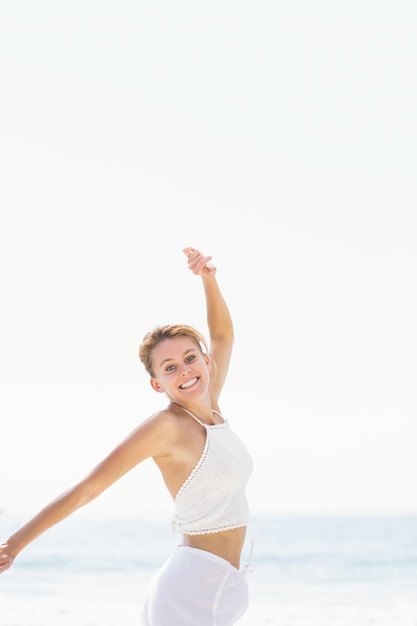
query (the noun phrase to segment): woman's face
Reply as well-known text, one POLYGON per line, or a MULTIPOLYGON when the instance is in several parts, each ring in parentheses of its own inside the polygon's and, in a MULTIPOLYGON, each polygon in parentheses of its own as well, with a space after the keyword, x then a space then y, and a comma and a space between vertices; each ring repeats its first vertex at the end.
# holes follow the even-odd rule
POLYGON ((189 401, 201 397, 208 387, 210 366, 209 357, 203 353, 189 337, 183 336, 162 341, 153 349, 152 356, 154 377, 151 378, 151 383, 154 389, 159 392, 165 392, 171 400, 180 403, 189 401))

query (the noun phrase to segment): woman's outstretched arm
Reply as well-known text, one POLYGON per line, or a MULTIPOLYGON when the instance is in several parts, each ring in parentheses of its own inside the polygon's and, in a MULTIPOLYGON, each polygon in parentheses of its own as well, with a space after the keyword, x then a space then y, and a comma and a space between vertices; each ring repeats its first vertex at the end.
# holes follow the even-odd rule
POLYGON ((30 543, 50 528, 64 519, 81 507, 89 503, 136 465, 151 456, 165 454, 169 448, 171 435, 169 422, 168 425, 163 415, 158 414, 143 422, 82 480, 52 501, 0 546, 0 574, 10 568, 17 555, 30 543))
POLYGON ((216 276, 216 269, 211 262, 212 257, 203 255, 200 251, 193 248, 185 248, 183 252, 187 255, 189 268, 195 274, 201 276, 205 293, 207 318, 210 340, 210 355, 214 362, 215 375, 212 382, 211 391, 213 400, 217 402, 225 381, 231 357, 234 338, 233 324, 229 309, 220 289, 216 276))

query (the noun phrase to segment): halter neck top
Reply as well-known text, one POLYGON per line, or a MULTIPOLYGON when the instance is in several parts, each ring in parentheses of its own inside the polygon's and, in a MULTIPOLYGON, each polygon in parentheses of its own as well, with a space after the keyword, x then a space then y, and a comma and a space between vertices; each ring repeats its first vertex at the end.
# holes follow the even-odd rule
POLYGON ((252 460, 244 445, 230 427, 226 420, 219 424, 207 424, 202 422, 188 410, 180 407, 206 429, 206 439, 202 455, 188 477, 184 482, 174 499, 175 512, 174 519, 174 529, 182 533, 192 535, 207 534, 247 526, 249 519, 249 509, 246 494, 246 486, 252 470, 252 460))

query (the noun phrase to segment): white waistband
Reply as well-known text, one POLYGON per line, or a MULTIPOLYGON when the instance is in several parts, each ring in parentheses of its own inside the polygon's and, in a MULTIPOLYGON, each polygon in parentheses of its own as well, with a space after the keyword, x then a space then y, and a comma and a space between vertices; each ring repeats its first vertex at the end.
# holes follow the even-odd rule
POLYGON ((181 545, 177 546, 177 550, 186 551, 217 563, 220 565, 233 571, 241 573, 245 575, 249 573, 253 572, 254 568, 251 563, 253 553, 254 545, 254 539, 252 539, 248 562, 241 570, 239 570, 227 560, 220 556, 205 550, 189 546, 185 546, 181 545))
POLYGON ((227 560, 220 556, 205 550, 189 546, 179 545, 177 548, 188 552, 194 554, 195 554, 224 566, 225 567, 238 571, 236 567, 235 567, 227 560))

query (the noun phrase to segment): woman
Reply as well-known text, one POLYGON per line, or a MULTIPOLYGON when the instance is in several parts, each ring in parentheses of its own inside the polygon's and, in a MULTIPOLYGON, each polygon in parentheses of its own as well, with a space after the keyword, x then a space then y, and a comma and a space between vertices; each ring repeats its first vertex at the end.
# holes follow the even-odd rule
POLYGON ((192 248, 185 248, 190 270, 201 277, 205 294, 210 343, 209 354, 203 337, 193 328, 179 325, 158 327, 146 335, 139 349, 139 356, 150 376, 150 384, 157 393, 166 393, 169 405, 143 422, 97 466, 81 481, 48 505, 0 546, 0 573, 8 569, 23 548, 46 530, 92 500, 139 463, 151 456, 154 460, 174 501, 175 510, 174 525, 181 534, 181 542, 173 555, 151 581, 143 611, 143 626, 231 626, 247 609, 247 585, 244 571, 240 572, 240 558, 249 516, 245 490, 251 470, 251 458, 220 413, 219 398, 228 370, 234 337, 231 317, 217 282, 215 268, 207 257, 192 248))

